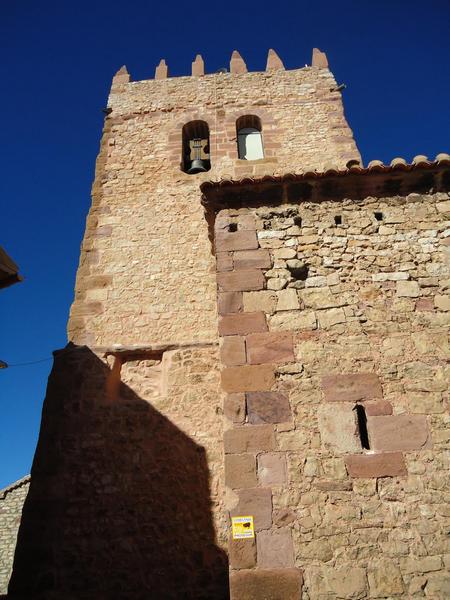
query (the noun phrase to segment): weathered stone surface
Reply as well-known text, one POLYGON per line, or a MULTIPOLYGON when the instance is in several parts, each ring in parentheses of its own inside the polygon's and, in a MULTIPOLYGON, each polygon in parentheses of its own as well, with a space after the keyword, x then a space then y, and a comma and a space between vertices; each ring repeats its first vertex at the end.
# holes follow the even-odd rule
POLYGON ((257 562, 259 568, 285 568, 294 566, 294 556, 291 530, 287 528, 270 531, 262 531, 257 534, 257 562))
POLYGON ((247 409, 248 421, 253 424, 272 423, 281 423, 289 421, 292 415, 287 397, 283 393, 277 392, 250 392, 246 394, 247 400, 247 409))
POLYGON ((276 311, 280 311, 295 310, 300 308, 300 305, 296 289, 289 288, 277 292, 277 300, 276 311))
POLYGON ((266 318, 263 312, 256 312, 254 313, 243 313, 221 316, 219 319, 219 334, 222 336, 227 336, 244 335, 257 332, 267 332, 267 327, 266 318))
POLYGON ((410 415, 405 414, 401 415, 377 416, 367 418, 367 424, 371 449, 378 451, 387 452, 419 450, 429 445, 429 430, 426 417, 419 415, 410 415))
POLYGON ((350 455, 345 457, 345 463, 350 476, 357 478, 388 477, 401 476, 407 474, 405 462, 402 454, 397 452, 390 453, 387 452, 379 454, 362 454, 350 455))
POLYGON ((224 400, 224 415, 230 420, 235 423, 241 423, 244 421, 246 412, 246 401, 244 393, 235 393, 233 394, 227 394, 224 400))
POLYGON ((269 314, 273 313, 275 309, 277 300, 276 293, 270 290, 265 291, 249 292, 243 292, 243 296, 244 312, 251 312, 262 311, 269 314))
POLYGON ((381 384, 377 375, 373 373, 360 373, 356 374, 332 375, 322 377, 322 387, 326 402, 352 402, 369 400, 382 397, 382 391, 381 384))
POLYGON ((377 562, 373 561, 368 568, 368 580, 371 597, 380 598, 395 596, 403 594, 404 590, 403 580, 399 569, 392 561, 386 560, 382 560, 377 562))
POLYGON ((232 253, 228 252, 218 252, 216 255, 216 268, 217 272, 229 271, 233 271, 233 257, 232 253))
POLYGON ((434 299, 435 305, 437 309, 444 311, 450 311, 450 296, 448 295, 436 295, 434 299))
POLYGON ((281 362, 287 362, 295 360, 293 348, 293 338, 291 332, 269 332, 265 333, 255 333, 251 334, 246 337, 246 343, 248 362, 252 364, 274 363, 281 362))
POLYGON ((270 528, 272 521, 272 494, 270 488, 254 488, 252 489, 246 489, 238 490, 238 503, 230 512, 231 516, 242 516, 246 515, 253 516, 255 532, 270 528))
POLYGON ((442 395, 440 392, 410 392, 408 395, 408 408, 411 413, 422 414, 439 414, 445 411, 442 395))
POLYGON ((258 478, 262 486, 281 485, 286 483, 287 474, 286 473, 286 458, 284 453, 279 452, 275 453, 263 453, 258 455, 258 478))
POLYGON ((221 372, 222 389, 229 393, 249 391, 267 391, 271 389, 275 382, 274 369, 274 365, 245 365, 238 367, 228 367, 221 372))
POLYGON ((304 330, 315 329, 317 324, 315 312, 311 311, 283 311, 270 317, 269 321, 271 330, 280 330, 284 331, 289 330, 304 330))
POLYGON ((330 309, 322 310, 317 312, 317 316, 319 324, 319 328, 323 329, 327 329, 337 324, 341 323, 345 323, 346 319, 345 313, 342 308, 334 308, 330 309))
POLYGON ((301 590, 303 581, 301 571, 293 568, 291 569, 263 569, 243 571, 232 573, 230 579, 230 586, 231 600, 301 600, 302 596, 301 590))
POLYGON ((235 269, 250 269, 252 268, 271 269, 271 260, 269 252, 267 249, 258 249, 254 250, 247 250, 235 252, 233 257, 235 269))
POLYGON ((321 309, 334 308, 342 306, 342 299, 337 295, 332 294, 329 287, 322 288, 314 288, 301 290, 299 294, 306 308, 321 309))
POLYGON ((401 569, 403 573, 423 573, 437 571, 441 570, 442 566, 442 560, 440 556, 427 556, 418 558, 420 557, 415 558, 411 557, 406 558, 401 561, 401 569))
POLYGON ((222 231, 217 232, 215 242, 217 251, 221 252, 230 251, 249 250, 258 248, 258 243, 255 231, 246 230, 245 231, 228 232, 222 231))
POLYGON ((358 432, 357 420, 353 404, 349 403, 343 403, 341 404, 331 404, 320 406, 318 410, 318 421, 320 434, 323 446, 330 449, 335 453, 352 452, 357 452, 361 450, 361 444, 358 432))
POLYGON ((314 484, 317 489, 324 491, 352 491, 353 485, 351 481, 340 481, 342 480, 335 481, 331 481, 328 480, 324 481, 318 481, 314 484))
POLYGON ((233 539, 230 537, 228 549, 229 551, 229 564, 232 569, 250 569, 256 566, 256 538, 242 539, 233 539))
POLYGON ((222 292, 218 294, 218 311, 219 315, 222 315, 232 313, 240 313, 243 309, 243 305, 242 292, 222 292))
POLYGON ((224 431, 224 445, 225 453, 239 454, 241 453, 270 451, 274 449, 275 445, 275 440, 273 427, 269 425, 254 425, 250 426, 238 427, 224 431))
POLYGON ((391 403, 382 399, 372 401, 368 401, 364 402, 364 407, 366 415, 368 416, 391 415, 393 411, 391 403))
POLYGON ((325 593, 331 594, 333 598, 345 600, 366 598, 367 590, 367 585, 366 572, 364 568, 353 567, 348 564, 343 567, 335 568, 325 566, 321 568, 314 568, 309 571, 310 579, 310 598, 318 598, 325 593))
POLYGON ((418 283, 414 281, 397 281, 397 296, 404 297, 416 297, 420 296, 420 288, 418 283))
POLYGON ((220 291, 243 291, 260 290, 264 288, 265 283, 265 279, 261 271, 256 269, 249 269, 247 270, 233 271, 229 272, 217 273, 217 282, 220 291))
POLYGON ((257 486, 256 469, 256 460, 254 454, 227 454, 225 457, 225 484, 232 488, 251 488, 257 486))
POLYGON ((246 363, 246 357, 245 338, 240 336, 227 336, 221 340, 220 351, 220 357, 223 365, 231 366, 242 365, 246 363))

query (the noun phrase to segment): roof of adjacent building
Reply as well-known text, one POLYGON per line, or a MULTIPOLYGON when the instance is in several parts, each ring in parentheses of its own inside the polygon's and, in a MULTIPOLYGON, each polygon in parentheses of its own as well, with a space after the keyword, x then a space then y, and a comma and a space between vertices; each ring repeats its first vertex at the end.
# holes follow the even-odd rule
POLYGON ((441 153, 436 156, 435 160, 431 161, 424 155, 416 155, 410 164, 403 158, 394 158, 389 165, 385 165, 381 160, 373 160, 368 163, 367 167, 363 167, 355 161, 351 161, 345 169, 339 169, 332 166, 321 171, 307 171, 295 173, 276 173, 265 175, 261 177, 246 177, 236 180, 225 177, 217 181, 206 181, 200 187, 203 192, 213 188, 225 187, 250 184, 255 183, 299 181, 309 179, 319 179, 340 176, 345 176, 351 174, 364 175, 377 173, 384 174, 388 174, 398 172, 407 172, 432 169, 437 167, 446 166, 450 166, 450 155, 446 153, 441 153))
POLYGON ((0 289, 7 287, 15 283, 22 281, 22 277, 19 273, 19 268, 16 264, 0 245, 0 289))
POLYGON ((14 482, 2 489, 0 489, 0 499, 4 499, 7 494, 20 487, 27 484, 31 481, 31 474, 30 476, 29 474, 14 482))

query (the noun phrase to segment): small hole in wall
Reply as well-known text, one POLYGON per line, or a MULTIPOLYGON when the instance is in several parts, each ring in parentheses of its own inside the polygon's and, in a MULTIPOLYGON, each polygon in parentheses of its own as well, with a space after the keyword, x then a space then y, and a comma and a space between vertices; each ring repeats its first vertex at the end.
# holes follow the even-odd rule
POLYGON ((383 213, 381 212, 374 212, 374 216, 377 221, 382 221, 383 219, 383 213))
POLYGON ((293 220, 295 225, 299 227, 303 226, 302 225, 302 220, 301 216, 297 216, 299 215, 295 216, 293 220))
POLYGON ((334 218, 335 225, 341 225, 342 223, 342 216, 340 215, 335 215, 334 218))
POLYGON ((368 432, 367 425, 367 419, 366 412, 363 406, 358 404, 353 408, 356 412, 357 419, 358 425, 358 431, 362 448, 369 450, 370 448, 368 432))
POLYGON ((296 280, 305 281, 308 276, 309 269, 307 265, 300 263, 300 261, 292 261, 296 263, 295 265, 287 265, 287 269, 288 269, 292 277, 296 280))
POLYGON ((228 226, 228 231, 231 232, 236 232, 238 228, 238 227, 237 223, 230 223, 228 226))

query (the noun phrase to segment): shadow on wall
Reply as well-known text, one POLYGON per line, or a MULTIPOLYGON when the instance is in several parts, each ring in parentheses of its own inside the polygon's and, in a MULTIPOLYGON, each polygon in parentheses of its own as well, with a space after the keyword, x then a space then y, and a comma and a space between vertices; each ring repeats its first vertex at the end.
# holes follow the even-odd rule
POLYGON ((208 469, 204 450, 166 418, 119 381, 111 386, 112 371, 87 348, 71 346, 57 353, 48 385, 38 444, 32 470, 31 486, 23 511, 8 598, 41 600, 202 599, 228 599, 228 564, 226 554, 216 546, 211 510, 208 469))

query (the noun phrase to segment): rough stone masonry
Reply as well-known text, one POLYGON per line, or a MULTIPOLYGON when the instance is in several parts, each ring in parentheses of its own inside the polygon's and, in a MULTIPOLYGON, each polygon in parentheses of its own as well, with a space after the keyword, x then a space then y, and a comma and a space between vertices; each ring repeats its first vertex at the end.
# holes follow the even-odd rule
POLYGON ((286 72, 279 57, 271 50, 265 72, 248 73, 243 59, 234 51, 229 72, 205 75, 201 56, 194 61, 192 77, 170 78, 164 60, 157 68, 154 80, 133 82, 124 68, 113 79, 68 329, 70 345, 57 353, 45 400, 41 431, 19 535, 9 597, 79 600, 152 598, 309 600, 377 598, 447 598, 450 594, 448 537, 448 378, 450 158, 442 153, 433 162, 418 156, 411 165, 399 158, 387 167, 375 160, 365 170, 343 112, 341 96, 323 53, 315 49, 311 67, 286 72), (211 171, 190 175, 182 171, 184 126, 200 121, 208 125, 211 171), (236 120, 242 118, 260 119, 264 156, 261 160, 238 159, 236 120), (256 534, 254 539, 231 540, 231 517, 253 515, 256 534))

